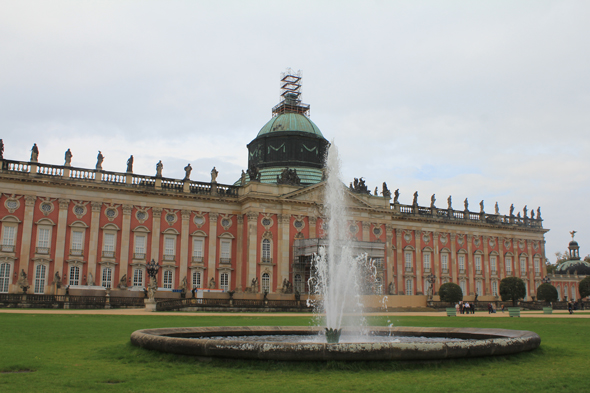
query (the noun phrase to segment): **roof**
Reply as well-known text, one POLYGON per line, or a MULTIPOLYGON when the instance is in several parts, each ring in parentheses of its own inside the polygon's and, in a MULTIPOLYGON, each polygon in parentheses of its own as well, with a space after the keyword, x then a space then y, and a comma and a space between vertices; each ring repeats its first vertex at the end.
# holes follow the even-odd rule
POLYGON ((573 274, 577 272, 578 275, 590 275, 590 263, 584 260, 576 259, 571 259, 563 262, 558 265, 555 269, 555 274, 573 274))
POLYGON ((305 115, 297 113, 284 113, 274 117, 264 125, 256 137, 266 136, 273 133, 290 132, 296 131, 297 132, 303 132, 313 134, 318 137, 323 138, 322 134, 318 127, 305 115))
MULTIPOLYGON (((323 173, 322 169, 313 168, 305 167, 290 167, 288 168, 296 170, 301 182, 301 185, 306 185, 320 183, 322 180, 323 173)), ((260 182, 263 183, 277 183, 277 176, 280 176, 285 167, 273 167, 269 168, 263 168, 259 170, 261 175, 260 182)), ((241 181, 242 180, 237 180, 233 185, 239 186, 241 181)), ((249 179, 246 180, 249 182, 249 179)))

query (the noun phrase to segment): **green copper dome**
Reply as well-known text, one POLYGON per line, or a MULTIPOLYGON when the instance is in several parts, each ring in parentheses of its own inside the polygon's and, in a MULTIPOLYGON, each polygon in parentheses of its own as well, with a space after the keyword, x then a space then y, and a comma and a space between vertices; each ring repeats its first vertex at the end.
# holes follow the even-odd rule
POLYGON ((318 127, 305 115, 298 113, 283 113, 274 117, 262 127, 257 136, 257 137, 266 136, 271 136, 268 134, 277 134, 283 132, 301 132, 313 134, 318 137, 323 138, 322 134, 318 127))

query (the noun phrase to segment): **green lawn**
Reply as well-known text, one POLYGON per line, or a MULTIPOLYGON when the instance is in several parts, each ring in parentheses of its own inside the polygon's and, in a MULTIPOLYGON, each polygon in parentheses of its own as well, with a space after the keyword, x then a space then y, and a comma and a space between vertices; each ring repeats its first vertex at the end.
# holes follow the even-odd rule
POLYGON ((315 392, 389 391, 428 392, 490 392, 588 391, 589 319, 495 318, 464 317, 458 318, 436 317, 419 317, 373 318, 370 322, 374 325, 392 324, 401 326, 493 327, 536 331, 542 338, 541 347, 535 351, 511 356, 423 363, 405 362, 322 362, 304 363, 220 360, 201 362, 193 358, 148 351, 130 346, 129 337, 134 330, 154 327, 237 325, 307 325, 311 319, 302 317, 146 316, 0 314, 0 392, 80 392, 84 391, 111 392, 315 392))

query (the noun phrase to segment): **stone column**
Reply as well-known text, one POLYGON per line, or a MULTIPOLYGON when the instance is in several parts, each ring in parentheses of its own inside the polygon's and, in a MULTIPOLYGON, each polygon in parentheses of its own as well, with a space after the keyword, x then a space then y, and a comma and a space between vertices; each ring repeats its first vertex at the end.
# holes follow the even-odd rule
MULTIPOLYGON (((25 271, 29 275, 29 266, 31 258, 30 254, 33 223, 34 208, 36 199, 35 196, 24 195, 25 203, 25 209, 23 221, 23 228, 21 240, 20 260, 19 267, 25 271)), ((29 284, 33 285, 31 278, 29 277, 29 284)))
POLYGON ((466 265, 468 282, 467 285, 467 290, 469 294, 475 294, 475 272, 473 256, 473 235, 466 235, 467 247, 467 258, 466 265))
POLYGON ((208 282, 211 278, 215 279, 216 284, 219 284, 218 279, 216 276, 216 262, 217 252, 216 248, 217 238, 217 224, 219 213, 209 212, 209 225, 210 223, 209 232, 209 247, 207 270, 208 268, 208 282))
POLYGON ((57 227, 57 231, 55 259, 54 272, 59 272, 61 277, 63 277, 63 268, 65 253, 70 248, 66 244, 66 238, 67 220, 68 210, 70 199, 59 199, 59 213, 57 227))
MULTIPOLYGON (((499 266, 498 267, 498 282, 502 280, 505 276, 505 255, 506 251, 505 244, 505 239, 503 238, 497 237, 498 242, 498 246, 499 254, 498 262, 499 266)), ((499 285, 498 287, 498 294, 499 292, 499 285)))
POLYGON ((237 240, 236 273, 236 288, 243 290, 243 276, 242 278, 243 270, 243 240, 244 242, 243 233, 243 228, 244 218, 242 214, 237 215, 237 240))
POLYGON ((151 257, 155 262, 159 262, 159 248, 160 240, 161 232, 160 234, 162 208, 153 207, 152 210, 153 219, 152 224, 151 249, 151 257))
MULTIPOLYGON (((387 268, 386 275, 386 282, 384 284, 388 289, 389 283, 393 282, 394 278, 394 274, 393 251, 393 231, 394 227, 390 224, 385 224, 386 238, 386 270, 387 268)), ((384 291, 386 294, 387 290, 384 291)))
POLYGON ((422 231, 416 229, 414 232, 416 250, 415 255, 416 289, 416 293, 420 292, 424 294, 423 282, 422 277, 422 270, 423 266, 422 261, 422 250, 421 243, 422 231))
POLYGON ((96 277, 96 265, 99 252, 98 247, 99 236, 100 228, 100 215, 102 208, 102 202, 91 202, 91 211, 90 238, 88 258, 88 269, 87 274, 91 272, 94 277, 96 277))
POLYGON ((121 242, 120 264, 119 275, 118 279, 114 282, 116 283, 120 282, 120 280, 124 275, 128 275, 129 258, 129 254, 130 242, 134 242, 134 239, 130 239, 131 233, 130 229, 131 221, 132 205, 124 204, 122 207, 123 214, 122 219, 121 242))
POLYGON ((368 222, 363 222, 361 223, 362 227, 362 241, 366 241, 366 242, 370 241, 370 223, 368 222))
POLYGON ((397 284, 396 288, 398 294, 401 290, 405 292, 405 286, 403 285, 404 273, 404 262, 402 246, 402 230, 398 226, 395 230, 396 234, 396 252, 397 274, 397 284))
POLYGON ((277 288, 281 286, 284 278, 289 279, 289 273, 290 253, 289 246, 290 224, 290 220, 291 216, 287 214, 281 214, 277 215, 278 223, 279 221, 278 234, 279 241, 276 243, 281 246, 277 251, 277 283, 276 282, 277 288))
POLYGON ((248 224, 247 255, 247 284, 249 284, 252 279, 256 278, 256 259, 258 246, 257 241, 257 225, 259 213, 255 212, 248 212, 247 215, 248 224))
POLYGON ((491 295, 491 283, 490 278, 491 274, 491 270, 489 258, 489 236, 482 236, 483 246, 483 252, 484 254, 482 258, 482 272, 485 281, 484 286, 485 286, 484 295, 491 295))
POLYGON ((189 225, 191 214, 191 210, 181 210, 181 215, 182 221, 181 225, 180 248, 180 257, 178 282, 176 284, 177 289, 184 278, 187 277, 187 284, 189 280, 187 276, 188 272, 189 248, 189 225))
POLYGON ((455 232, 450 234, 451 249, 451 253, 449 262, 450 266, 451 276, 451 281, 459 285, 458 276, 457 256, 456 253, 456 236, 455 232))
POLYGON ((309 224, 309 238, 311 239, 316 238, 316 231, 317 217, 313 216, 309 216, 308 218, 309 224))
MULTIPOLYGON (((433 247, 433 254, 431 263, 432 269, 432 274, 436 275, 438 287, 442 284, 441 273, 442 275, 442 269, 439 268, 440 264, 439 241, 439 233, 432 231, 433 247)), ((435 286, 433 288, 433 295, 437 291, 435 286)))

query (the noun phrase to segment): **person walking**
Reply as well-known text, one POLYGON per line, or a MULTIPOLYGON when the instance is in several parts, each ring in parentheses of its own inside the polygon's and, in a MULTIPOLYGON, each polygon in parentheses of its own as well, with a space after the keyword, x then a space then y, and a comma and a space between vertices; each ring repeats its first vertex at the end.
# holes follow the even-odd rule
POLYGON ((569 301, 568 304, 568 308, 569 314, 573 314, 573 306, 571 301, 569 301))

